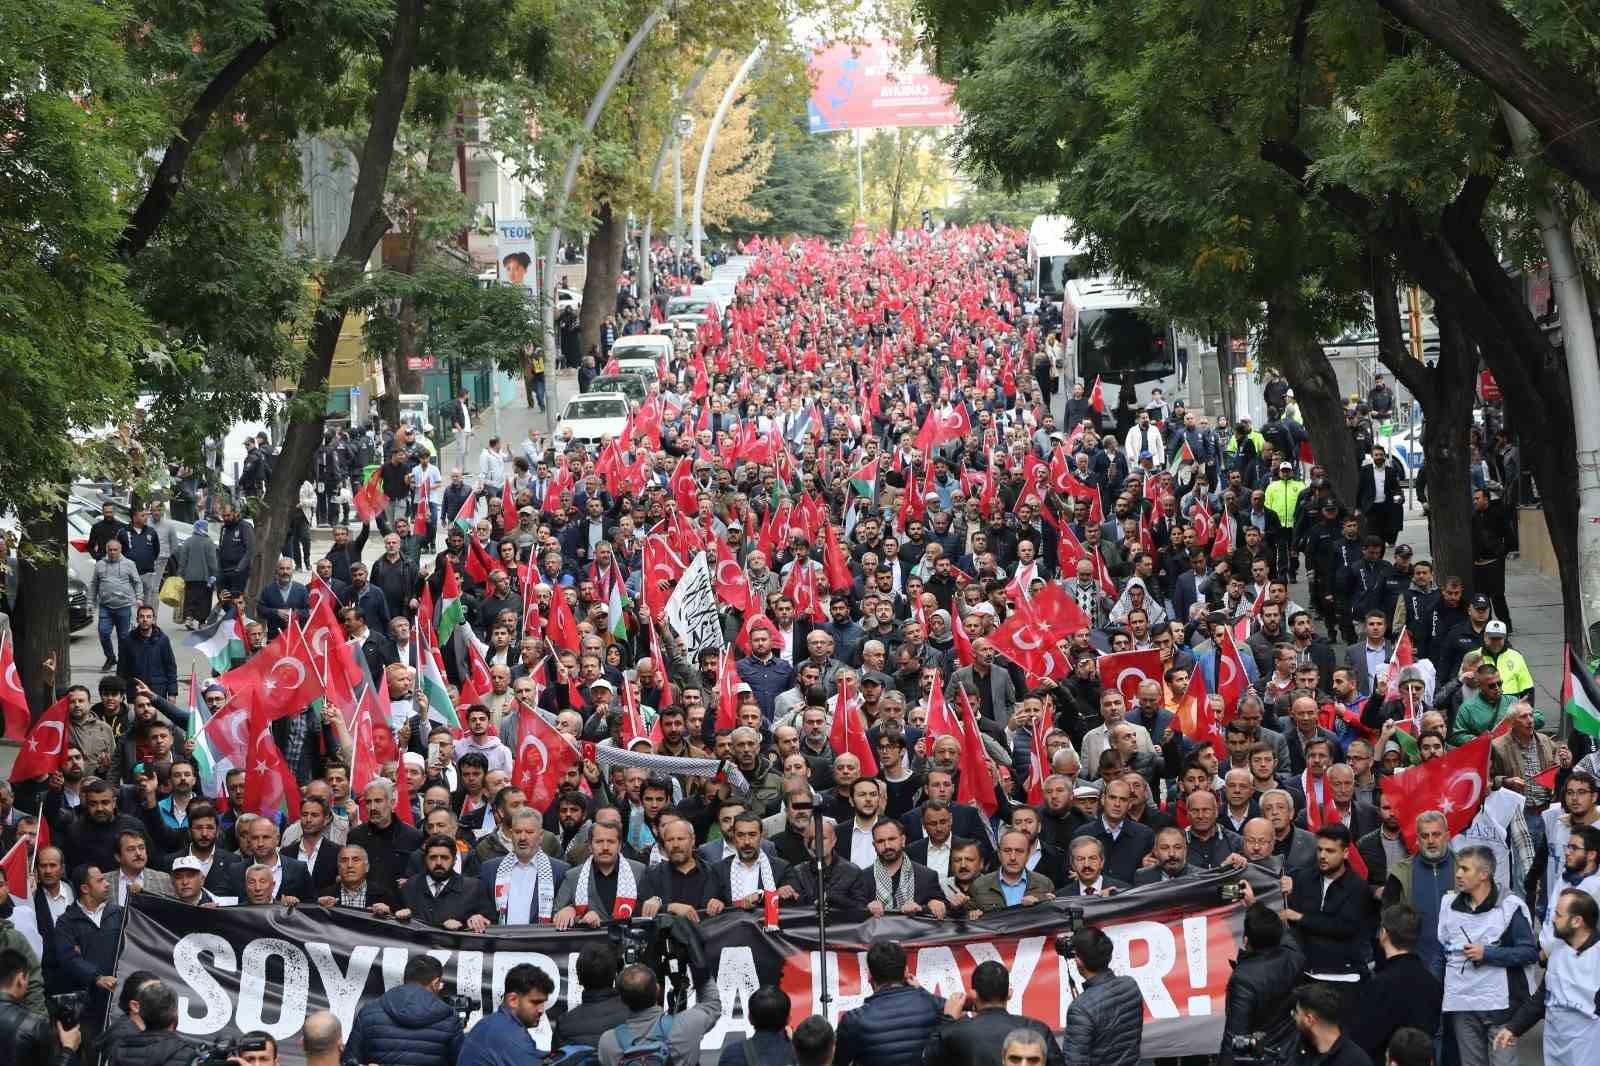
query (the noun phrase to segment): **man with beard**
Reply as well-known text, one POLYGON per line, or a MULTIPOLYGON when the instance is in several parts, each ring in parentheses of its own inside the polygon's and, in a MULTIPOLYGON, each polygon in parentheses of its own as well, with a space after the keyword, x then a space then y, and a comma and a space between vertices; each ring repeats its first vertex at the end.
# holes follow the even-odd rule
POLYGON ((633 915, 639 899, 638 884, 645 871, 643 865, 622 857, 621 824, 609 821, 595 821, 591 828, 588 858, 563 880, 556 903, 558 909, 554 921, 555 928, 565 930, 576 924, 597 928, 606 921, 633 915))
POLYGON ((1340 823, 1325 824, 1317 830, 1315 868, 1294 872, 1284 886, 1288 900, 1282 913, 1285 920, 1296 926, 1307 956, 1307 970, 1314 975, 1364 974, 1363 955, 1365 942, 1370 933, 1372 897, 1365 883, 1350 869, 1347 859, 1351 841, 1349 829, 1340 823))
MULTIPOLYGON (((982 814, 973 806, 956 802, 956 784, 953 763, 944 763, 936 753, 934 766, 926 770, 921 803, 908 812, 903 821, 908 839, 915 840, 924 835, 923 825, 924 813, 929 802, 938 800, 948 804, 953 820, 952 831, 954 835, 982 841, 987 837, 982 814)), ((934 745, 937 753, 954 744, 954 738, 942 738, 934 745)), ((986 858, 991 857, 986 847, 986 858)))
POLYGON ((122 937, 123 909, 110 901, 110 883, 99 867, 91 863, 73 868, 72 883, 77 897, 56 923, 56 950, 62 991, 89 992, 89 1006, 81 1015, 87 1041, 92 1048, 107 1011, 110 993, 116 989, 115 968, 122 937))
POLYGON ((657 718, 662 738, 658 754, 667 756, 689 758, 701 758, 706 756, 704 750, 689 740, 686 731, 686 717, 682 706, 674 704, 661 709, 657 718))
POLYGON ((1343 1034, 1340 1020, 1343 1012, 1341 996, 1333 986, 1313 983, 1302 987, 1295 993, 1294 1019, 1299 1032, 1299 1056, 1292 1061, 1320 1066, 1371 1066, 1371 1060, 1355 1043, 1343 1034))
POLYGON ((358 844, 346 844, 338 850, 338 879, 328 895, 319 897, 318 904, 325 907, 339 906, 364 910, 378 917, 388 917, 401 907, 399 901, 391 887, 373 880, 369 876, 369 862, 366 850, 358 844))
POLYGON ((1387 880, 1390 866, 1410 857, 1400 830, 1398 817, 1388 796, 1382 794, 1379 798, 1378 811, 1379 825, 1357 840, 1357 848, 1368 869, 1368 883, 1381 895, 1387 880))
POLYGON ((872 832, 876 860, 862 870, 858 880, 871 896, 866 909, 876 917, 889 912, 911 914, 927 912, 936 918, 944 918, 946 905, 937 877, 927 867, 917 865, 904 855, 905 836, 898 823, 888 820, 878 821, 872 832))
POLYGON ((1408 902, 1420 915, 1418 954, 1431 971, 1437 973, 1443 965, 1443 954, 1437 933, 1442 899, 1454 886, 1455 856, 1451 850, 1448 820, 1442 812, 1432 809, 1417 816, 1415 825, 1417 852, 1389 864, 1382 900, 1385 907, 1397 902, 1408 902))
POLYGON ((367 783, 361 795, 366 817, 364 822, 350 831, 346 842, 360 846, 365 850, 370 869, 369 877, 397 895, 397 884, 405 869, 408 858, 422 843, 422 832, 403 822, 395 815, 395 789, 393 783, 382 777, 367 783))
POLYGON ((662 911, 698 922, 698 912, 705 909, 713 898, 716 885, 713 871, 698 855, 695 848, 695 835, 692 825, 680 817, 669 815, 663 818, 660 830, 660 845, 665 854, 665 861, 649 865, 639 883, 642 916, 649 918, 662 911))
POLYGON ((763 850, 764 839, 760 819, 754 812, 746 811, 735 817, 733 825, 734 855, 726 857, 712 867, 712 898, 706 905, 707 914, 714 915, 729 907, 753 911, 763 906, 766 892, 776 893, 785 899, 794 896, 794 889, 779 890, 779 881, 788 869, 788 864, 763 850))
MULTIPOLYGON (((826 894, 829 906, 840 907, 853 912, 863 911, 869 900, 858 867, 836 855, 837 823, 831 818, 814 818, 801 830, 806 846, 814 854, 816 826, 820 820, 822 826, 824 855, 821 885, 826 894)), ((783 897, 804 906, 814 906, 817 901, 819 884, 815 858, 792 864, 782 878, 782 889, 791 889, 794 895, 783 897)))
POLYGON ((923 805, 921 826, 922 836, 907 847, 906 853, 913 861, 926 866, 943 881, 950 876, 954 836, 953 806, 947 801, 934 799, 923 805))
POLYGON ((1055 773, 1047 777, 1044 783, 1044 808, 1040 813, 1041 824, 1040 840, 1057 848, 1063 848, 1071 838, 1088 820, 1073 804, 1073 782, 1065 774, 1055 773))
MULTIPOLYGON (((152 835, 145 824, 128 815, 118 813, 116 790, 105 780, 93 778, 86 780, 81 789, 83 803, 75 816, 63 811, 52 824, 53 839, 63 852, 68 869, 88 863, 108 872, 116 867, 117 839, 124 832, 135 832, 149 840, 152 835)), ((157 851, 152 847, 150 858, 160 865, 157 851)))
POLYGON ((479 875, 482 887, 494 907, 496 924, 509 925, 535 924, 553 919, 555 895, 568 868, 567 864, 550 858, 543 850, 545 834, 539 813, 525 806, 518 809, 501 828, 508 832, 512 843, 512 851, 496 860, 482 863, 479 875))
POLYGON ((1543 1061, 1548 1066, 1576 1066, 1593 1060, 1596 1038, 1600 1036, 1600 1022, 1596 1019, 1597 1007, 1588 991, 1597 986, 1597 957, 1589 950, 1596 944, 1596 928, 1600 918, 1600 910, 1591 894, 1569 887, 1557 897, 1552 922, 1557 941, 1551 951, 1545 977, 1538 990, 1514 1010, 1505 1027, 1495 1034, 1493 1049, 1506 1051, 1541 1019, 1545 1019, 1543 1061))
POLYGON ((493 903, 480 881, 464 879, 454 868, 457 851, 456 842, 452 837, 439 834, 428 838, 422 850, 426 876, 409 878, 402 890, 402 909, 396 912, 396 918, 403 921, 413 919, 422 924, 453 931, 465 928, 476 933, 486 931, 495 916, 493 903))

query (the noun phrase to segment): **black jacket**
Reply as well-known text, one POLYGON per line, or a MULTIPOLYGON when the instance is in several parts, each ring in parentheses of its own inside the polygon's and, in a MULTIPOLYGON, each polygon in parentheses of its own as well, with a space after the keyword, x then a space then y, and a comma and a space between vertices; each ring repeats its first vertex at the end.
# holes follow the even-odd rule
MULTIPOLYGON (((708 880, 708 891, 710 895, 720 900, 725 904, 732 904, 731 868, 735 858, 730 856, 722 859, 710 867, 710 876, 708 880)), ((768 855, 768 861, 772 870, 774 889, 781 884, 790 866, 781 859, 768 855)))
POLYGON ((492 922, 496 915, 492 900, 487 896, 480 881, 464 879, 460 874, 453 874, 436 896, 430 890, 427 876, 414 877, 408 880, 402 890, 401 897, 403 906, 411 911, 411 921, 437 927, 451 918, 463 923, 471 916, 477 914, 492 922))
POLYGON ((464 1033, 462 1019, 449 1004, 431 991, 418 985, 402 984, 385 992, 379 999, 364 1006, 356 1016, 345 1051, 346 1061, 358 1063, 381 1063, 385 1066, 453 1066, 458 1057, 464 1033))
POLYGON ((1287 1061, 1293 1066, 1371 1066, 1371 1059, 1346 1035, 1342 1034, 1326 1054, 1319 1053, 1302 1042, 1297 1057, 1292 1057, 1287 1061))
POLYGON ((369 821, 352 828, 347 837, 347 843, 361 846, 366 849, 369 859, 369 880, 379 882, 398 895, 398 882, 403 875, 409 855, 421 847, 423 840, 421 831, 400 821, 397 817, 392 817, 388 826, 380 830, 369 821))
POLYGON ((584 990, 580 1005, 564 1013, 556 1023, 552 1043, 552 1049, 572 1045, 597 1046, 602 1035, 626 1021, 632 1013, 621 1001, 616 989, 584 990))
POLYGON ((894 984, 882 988, 867 997, 862 1006, 843 1014, 838 1024, 834 1066, 916 1066, 923 1062, 923 1050, 943 1016, 943 1002, 916 985, 894 984))
POLYGON ((1299 1035, 1292 1015, 1292 993, 1300 978, 1305 959, 1293 934, 1286 933, 1281 944, 1263 951, 1246 948, 1239 953, 1226 989, 1224 1035, 1216 1066, 1233 1066, 1234 1059, 1229 1037, 1259 1032, 1264 1034, 1266 1047, 1277 1054, 1266 1056, 1274 1062, 1294 1047, 1299 1035))
POLYGON ((1085 983, 1083 990, 1069 1005, 1065 1033, 1065 1051, 1067 1062, 1073 1066, 1136 1066, 1140 1059, 1143 1017, 1143 997, 1134 978, 1116 975, 1108 971, 1094 976, 1085 983))
MULTIPOLYGON (((873 897, 867 887, 860 879, 860 869, 848 861, 835 857, 825 871, 825 889, 829 906, 856 913, 862 912, 873 897)), ((798 895, 795 905, 814 906, 817 902, 818 880, 814 862, 797 863, 790 866, 780 883, 794 887, 798 895)))
POLYGON ((157 1032, 135 1031, 116 1041, 116 1047, 110 1049, 104 1060, 110 1066, 190 1066, 197 1053, 197 1046, 171 1030, 157 1032))
POLYGON ((1369 935, 1374 901, 1366 883, 1349 868, 1323 892, 1321 872, 1313 866, 1293 874, 1293 888, 1286 906, 1301 913, 1298 931, 1307 959, 1306 969, 1313 973, 1355 973, 1363 964, 1364 943, 1369 935))
POLYGON ((1352 1005, 1344 1035, 1376 1061, 1383 1061, 1390 1036, 1400 1027, 1413 1026, 1431 1034, 1437 1027, 1440 1017, 1443 993, 1442 984, 1418 955, 1408 952, 1379 962, 1374 978, 1359 985, 1357 1000, 1352 1005))
POLYGON ((1003 1045, 1007 1036, 1015 1030, 1026 1029, 1036 1032, 1044 1038, 1046 1053, 1046 1066, 1066 1066, 1059 1043, 1049 1029, 1039 1021, 1013 1014, 998 1006, 977 1010, 971 1017, 954 1020, 946 1017, 927 1044, 923 1056, 924 1066, 1001 1066, 1003 1045))
POLYGON ((0 997, 0 1060, 13 1066, 65 1066, 77 1058, 76 1053, 70 1053, 60 1047, 52 1025, 47 1018, 32 1013, 16 1001, 6 997, 0 997))
POLYGON ((1143 858, 1153 850, 1156 836, 1152 829, 1126 818, 1115 841, 1106 829, 1102 818, 1096 818, 1077 832, 1074 837, 1089 836, 1099 840, 1105 851, 1104 875, 1131 884, 1140 868, 1143 858))

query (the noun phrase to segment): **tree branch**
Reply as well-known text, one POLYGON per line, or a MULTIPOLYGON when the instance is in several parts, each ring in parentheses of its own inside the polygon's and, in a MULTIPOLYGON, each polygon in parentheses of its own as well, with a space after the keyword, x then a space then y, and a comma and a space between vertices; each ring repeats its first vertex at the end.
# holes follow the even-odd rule
MULTIPOLYGON (((1374 248, 1372 252, 1369 289, 1372 297, 1380 360, 1412 394, 1421 398, 1429 397, 1433 384, 1427 366, 1413 358, 1403 339, 1399 308, 1396 278, 1386 255, 1374 248)), ((1424 398, 1424 407, 1428 407, 1428 400, 1424 398)))
POLYGON ((1540 133, 1547 160, 1582 184, 1591 195, 1600 199, 1600 90, 1556 49, 1546 61, 1526 47, 1526 29, 1500 0, 1379 0, 1380 6, 1430 40, 1523 113, 1540 133))
POLYGON ((280 13, 273 12, 270 16, 271 28, 269 35, 259 38, 241 50, 215 75, 196 99, 167 146, 145 195, 133 212, 119 241, 118 254, 124 258, 136 258, 154 237, 183 184, 186 167, 196 145, 219 108, 248 74, 256 68, 288 35, 280 13))

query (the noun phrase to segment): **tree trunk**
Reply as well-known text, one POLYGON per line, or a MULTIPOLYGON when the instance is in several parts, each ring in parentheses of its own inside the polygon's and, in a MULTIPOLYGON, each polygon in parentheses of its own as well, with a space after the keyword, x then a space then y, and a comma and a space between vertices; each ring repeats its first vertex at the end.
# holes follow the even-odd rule
MULTIPOLYGON (((395 19, 384 52, 369 125, 358 159, 358 169, 346 233, 327 271, 323 294, 341 292, 361 273, 391 222, 383 210, 388 174, 416 60, 424 0, 397 0, 395 19)), ((257 512, 254 549, 246 601, 253 605, 261 587, 273 572, 288 529, 290 509, 298 504, 299 489, 322 437, 325 414, 327 378, 348 308, 343 302, 320 305, 312 328, 286 434, 263 506, 257 512)))
POLYGON ((26 550, 18 552, 18 599, 11 618, 15 662, 30 708, 37 713, 54 701, 53 687, 41 664, 53 654, 57 667, 53 684, 64 688, 71 680, 66 554, 68 540, 65 504, 50 507, 20 511, 26 550))
POLYGON ((1415 359, 1403 340, 1396 283, 1386 252, 1374 249, 1369 257, 1373 265, 1371 286, 1381 361, 1422 405, 1424 416, 1422 441, 1428 487, 1429 552, 1439 583, 1452 576, 1471 583, 1471 508, 1469 495, 1454 489, 1469 482, 1471 416, 1475 393, 1477 352, 1454 314, 1439 312, 1440 356, 1433 369, 1415 359))
POLYGON ((614 313, 617 293, 616 280, 620 269, 621 245, 625 232, 625 220, 616 213, 609 202, 602 202, 595 213, 596 227, 588 239, 586 269, 580 314, 580 342, 582 354, 587 354, 598 347, 604 320, 614 313))
POLYGON ((1600 200, 1600 93, 1591 80, 1557 48, 1537 54, 1529 48, 1527 29, 1501 0, 1379 0, 1381 6, 1422 34, 1524 114, 1541 135, 1544 156, 1551 164, 1576 179, 1592 196, 1600 200))
POLYGON ((1267 327, 1262 346, 1262 357, 1282 371, 1298 399, 1317 464, 1324 467, 1338 499, 1348 507, 1354 505, 1359 464, 1353 438, 1347 428, 1335 372, 1318 339, 1302 326, 1297 292, 1283 288, 1267 299, 1267 327))

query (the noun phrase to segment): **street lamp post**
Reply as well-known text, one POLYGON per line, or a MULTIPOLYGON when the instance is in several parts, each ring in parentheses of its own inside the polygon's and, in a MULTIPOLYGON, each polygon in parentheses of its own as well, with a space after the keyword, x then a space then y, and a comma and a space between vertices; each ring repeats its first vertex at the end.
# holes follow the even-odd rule
POLYGON ((560 216, 570 197, 581 161, 587 136, 592 134, 605 105, 643 42, 668 13, 668 5, 663 5, 652 10, 615 59, 605 79, 592 100, 584 120, 584 135, 574 145, 569 153, 557 198, 550 213, 551 220, 546 239, 545 267, 543 280, 545 325, 545 371, 548 400, 546 407, 548 432, 554 437, 556 414, 555 360, 558 352, 555 319, 557 299, 557 282, 556 261, 561 237, 560 216))
POLYGON ((703 195, 712 151, 723 123, 743 82, 766 48, 768 42, 762 41, 753 49, 735 74, 724 94, 707 132, 697 171, 693 199, 691 227, 693 258, 697 263, 701 257, 703 195))
MULTIPOLYGON (((681 232, 681 140, 692 132, 692 115, 687 110, 674 117, 673 124, 664 135, 652 172, 650 191, 653 198, 659 187, 668 153, 672 154, 677 175, 675 236, 681 232), (686 131, 683 125, 684 119, 688 119, 691 124, 686 131)), ((653 278, 650 263, 650 252, 653 224, 653 210, 646 213, 640 236, 640 300, 648 308, 653 286, 653 278)), ((691 79, 679 99, 682 103, 692 102, 700 84, 719 55, 721 49, 712 49, 704 63, 691 79)))

